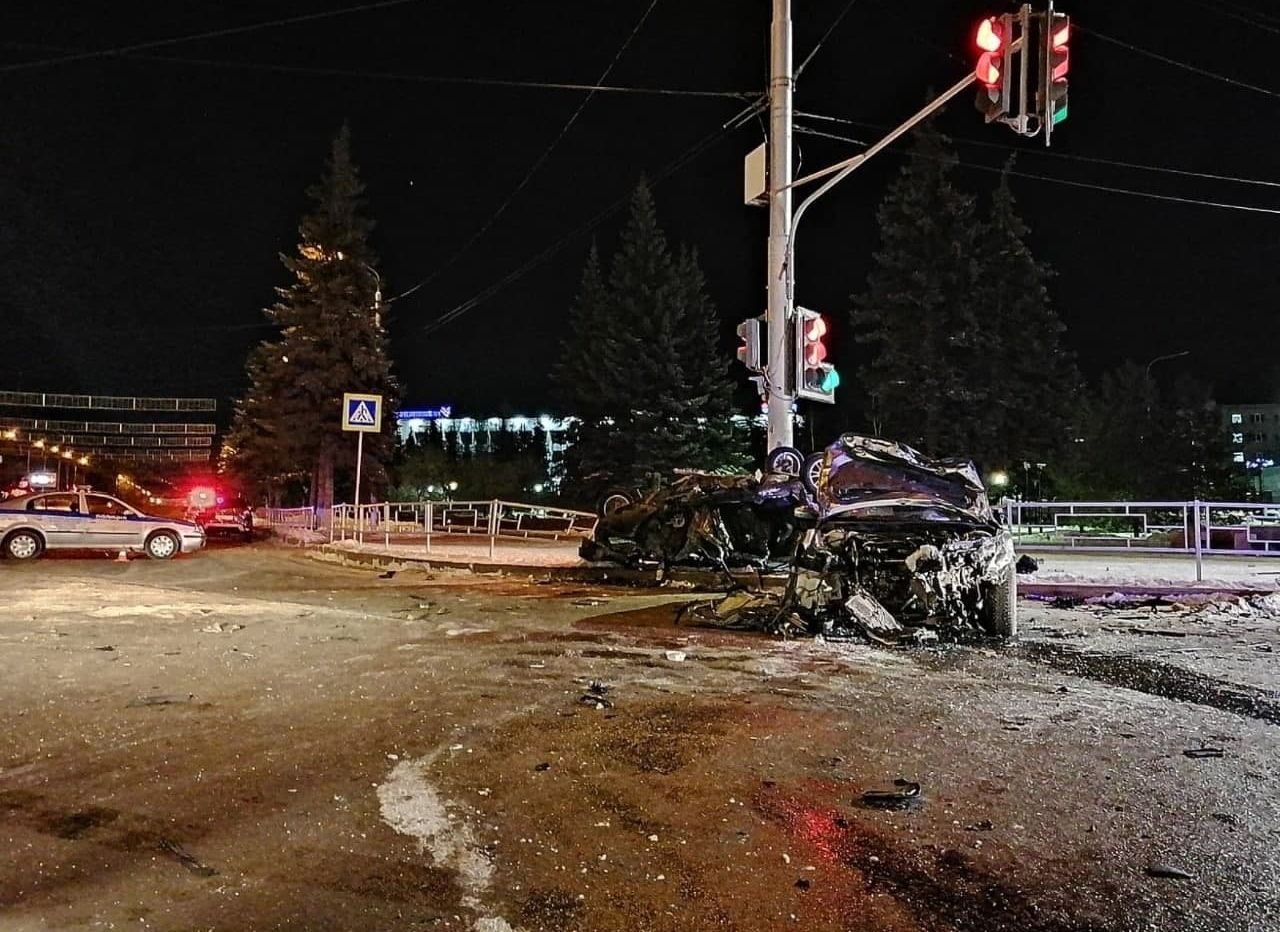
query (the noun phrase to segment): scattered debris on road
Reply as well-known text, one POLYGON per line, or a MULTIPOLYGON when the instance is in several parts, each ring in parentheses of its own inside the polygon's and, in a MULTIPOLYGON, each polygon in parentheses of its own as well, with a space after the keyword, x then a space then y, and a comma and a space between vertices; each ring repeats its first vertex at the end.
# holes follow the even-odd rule
POLYGON ((1202 746, 1198 748, 1187 749, 1183 751, 1183 756, 1193 759, 1204 759, 1221 758, 1225 756, 1225 750, 1217 747, 1202 746))
POLYGON ((158 845, 161 851, 178 861, 182 866, 192 873, 202 877, 215 876, 218 872, 214 869, 204 864, 184 849, 181 845, 167 839, 161 839, 158 845))
POLYGON ((1145 871, 1148 876, 1159 878, 1184 880, 1189 879, 1194 879, 1194 875, 1182 869, 1168 865, 1159 863, 1155 863, 1148 866, 1145 871))
POLYGON ((859 798, 861 805, 865 808, 895 811, 905 810, 919 805, 922 801, 920 783, 899 778, 893 781, 893 789, 881 789, 864 791, 859 798))

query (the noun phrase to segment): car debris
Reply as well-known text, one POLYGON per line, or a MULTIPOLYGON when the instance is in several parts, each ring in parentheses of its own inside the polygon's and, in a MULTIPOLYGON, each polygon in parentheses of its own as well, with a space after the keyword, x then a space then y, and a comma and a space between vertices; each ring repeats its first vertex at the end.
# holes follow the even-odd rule
POLYGON ((582 543, 579 555, 591 562, 614 562, 633 567, 654 562, 664 569, 670 565, 767 568, 785 565, 793 555, 800 526, 813 520, 812 500, 800 478, 780 473, 729 476, 692 472, 632 503, 622 505, 601 516, 592 538, 582 543))
POLYGON ((1217 747, 1201 746, 1203 747, 1186 749, 1182 752, 1184 756, 1191 759, 1202 759, 1223 758, 1225 755, 1225 750, 1217 747))
MULTIPOLYGON (((699 622, 730 628, 758 629, 782 636, 856 637, 883 644, 930 642, 938 636, 956 638, 978 635, 1006 638, 1016 635, 1017 570, 1011 534, 996 519, 975 466, 964 460, 929 460, 911 448, 890 441, 847 434, 826 449, 822 467, 784 536, 795 541, 788 563, 789 577, 783 594, 737 592, 711 605, 693 605, 684 612, 699 622)), ((658 531, 639 532, 642 523, 659 521, 664 529, 674 520, 653 496, 642 518, 636 516, 632 537, 642 551, 658 531)), ((720 553, 722 565, 744 560, 741 554, 720 553)), ((665 555, 672 559, 688 552, 687 541, 665 555)), ((630 509, 613 513, 619 524, 630 509)))
POLYGON ((866 808, 894 811, 905 810, 921 804, 921 784, 899 778, 894 780, 892 789, 864 791, 859 798, 861 805, 866 808))
POLYGON ((599 710, 613 708, 613 703, 606 697, 613 687, 598 681, 593 681, 588 684, 587 690, 579 697, 579 702, 599 710))
POLYGON ((1144 872, 1149 876, 1159 878, 1185 880, 1194 879, 1194 875, 1182 869, 1164 864, 1156 863, 1148 866, 1144 872))

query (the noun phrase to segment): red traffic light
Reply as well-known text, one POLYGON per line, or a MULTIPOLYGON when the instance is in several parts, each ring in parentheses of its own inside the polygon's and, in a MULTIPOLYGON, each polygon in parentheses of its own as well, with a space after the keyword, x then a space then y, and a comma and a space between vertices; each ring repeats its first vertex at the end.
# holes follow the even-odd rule
POLYGON ((804 334, 806 341, 817 341, 826 335, 828 329, 824 318, 820 316, 815 316, 805 323, 804 334))
POLYGON ((975 74, 979 82, 989 88, 999 87, 1002 79, 1002 67, 1004 54, 1006 26, 1000 17, 987 17, 981 21, 975 36, 975 44, 982 53, 979 57, 975 69, 975 74))
POLYGON ((1051 52, 1051 80, 1055 82, 1061 82, 1066 80, 1069 70, 1069 55, 1070 23, 1068 18, 1053 24, 1050 40, 1051 52))
POLYGON ((991 52, 985 52, 980 57, 975 70, 975 74, 979 82, 990 88, 999 87, 1001 80, 1001 72, 999 66, 999 56, 991 52))
POLYGON ((979 50, 990 53, 1000 52, 1004 44, 1003 29, 997 17, 987 17, 979 25, 975 39, 975 43, 979 50))

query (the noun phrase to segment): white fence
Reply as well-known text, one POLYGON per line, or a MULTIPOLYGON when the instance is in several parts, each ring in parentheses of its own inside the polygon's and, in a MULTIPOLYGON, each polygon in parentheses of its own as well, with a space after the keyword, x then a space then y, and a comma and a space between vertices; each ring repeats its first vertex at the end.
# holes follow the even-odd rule
POLYGON ((255 523, 261 526, 268 526, 274 528, 290 528, 310 530, 317 530, 320 525, 314 507, 284 509, 280 508, 257 508, 254 513, 255 523))
POLYGON ((1198 580, 1203 578, 1203 557, 1207 555, 1261 557, 1280 556, 1280 505, 1259 503, 1202 502, 1107 502, 1103 501, 1039 502, 1006 499, 999 505, 1005 523, 1020 546, 1028 548, 1093 552, 1120 550, 1149 553, 1181 553, 1195 556, 1198 580))
POLYGON ((541 505, 494 500, 479 501, 397 502, 355 506, 345 504, 332 506, 328 524, 331 542, 382 537, 384 545, 390 546, 393 538, 424 537, 427 553, 431 552, 433 537, 456 535, 480 537, 488 540, 491 558, 498 539, 539 539, 554 540, 589 537, 594 531, 598 516, 592 513, 541 505))

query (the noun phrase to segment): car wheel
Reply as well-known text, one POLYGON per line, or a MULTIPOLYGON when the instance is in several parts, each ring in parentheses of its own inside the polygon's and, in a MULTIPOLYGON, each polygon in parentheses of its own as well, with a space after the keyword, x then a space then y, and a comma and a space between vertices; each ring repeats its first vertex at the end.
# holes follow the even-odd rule
POLYGON ((799 450, 793 447, 779 446, 771 451, 766 458, 766 471, 799 477, 802 472, 804 461, 803 456, 799 450))
POLYGON ((3 553, 6 557, 17 560, 29 560, 37 557, 43 552, 43 542, 36 532, 20 530, 9 535, 5 540, 3 546, 3 553))
POLYGON ((1015 638, 1018 632, 1017 617, 1017 581, 1016 566, 1010 563, 1003 581, 989 586, 985 594, 983 609, 983 619, 989 634, 1003 638, 1015 638))
POLYGON ((622 488, 611 488, 602 495, 597 508, 598 515, 602 517, 606 516, 637 501, 639 497, 634 490, 622 488))
POLYGON ((145 542, 145 551, 148 557, 155 560, 168 560, 177 555, 180 550, 180 542, 174 534, 164 531, 153 533, 145 542))
POLYGON ((806 489, 812 494, 817 494, 818 486, 825 460, 825 452, 812 453, 804 459, 800 477, 806 489))

